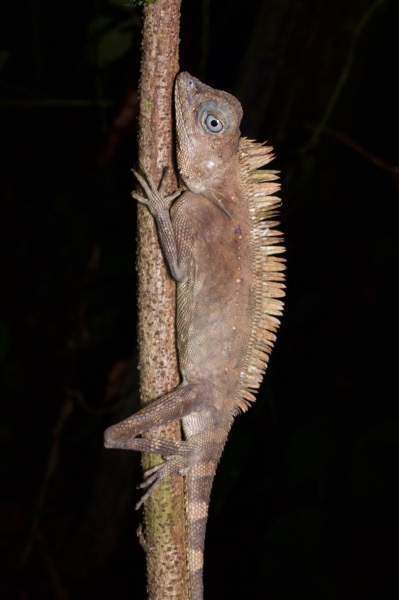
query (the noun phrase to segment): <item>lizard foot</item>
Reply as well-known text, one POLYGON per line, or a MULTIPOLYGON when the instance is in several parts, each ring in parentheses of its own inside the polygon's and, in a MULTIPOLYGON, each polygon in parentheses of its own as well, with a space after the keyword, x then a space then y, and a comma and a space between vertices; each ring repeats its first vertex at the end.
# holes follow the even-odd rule
POLYGON ((147 206, 153 216, 163 210, 169 210, 174 199, 181 194, 182 190, 178 189, 173 193, 169 195, 164 194, 165 181, 165 177, 168 169, 165 167, 159 188, 157 187, 151 178, 143 171, 144 175, 133 169, 132 170, 145 195, 143 195, 135 191, 132 192, 132 197, 141 203, 147 206))
POLYGON ((164 462, 153 467, 145 471, 144 475, 144 479, 136 488, 146 490, 136 505, 137 510, 148 498, 154 491, 159 484, 171 475, 178 473, 184 476, 187 472, 188 466, 187 458, 179 455, 171 455, 173 456, 168 456, 164 462))

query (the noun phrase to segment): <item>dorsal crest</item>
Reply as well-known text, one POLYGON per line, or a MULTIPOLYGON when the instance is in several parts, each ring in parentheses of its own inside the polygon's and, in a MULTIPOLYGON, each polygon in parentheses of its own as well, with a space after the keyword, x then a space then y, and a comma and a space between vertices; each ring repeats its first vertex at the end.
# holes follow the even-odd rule
POLYGON ((247 349, 239 379, 236 403, 244 412, 255 398, 254 393, 259 387, 268 363, 269 356, 276 338, 276 332, 279 326, 283 308, 285 259, 279 256, 285 249, 282 244, 282 233, 275 228, 280 224, 275 219, 282 200, 274 195, 280 188, 277 171, 273 170, 259 169, 274 158, 272 148, 245 138, 241 138, 239 151, 241 184, 248 202, 251 228, 253 285, 251 329, 247 349))

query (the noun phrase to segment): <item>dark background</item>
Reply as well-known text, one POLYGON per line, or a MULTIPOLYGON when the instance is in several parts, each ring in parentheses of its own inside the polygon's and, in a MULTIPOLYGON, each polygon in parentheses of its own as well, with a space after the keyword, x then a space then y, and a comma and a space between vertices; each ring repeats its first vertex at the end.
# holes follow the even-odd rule
MULTIPOLYGON (((235 423, 216 478, 210 511, 206 555, 206 598, 266 598, 273 600, 397 599, 399 595, 398 558, 398 461, 399 421, 396 409, 395 277, 398 265, 397 205, 399 177, 398 4, 397 0, 245 0, 182 0, 181 67, 212 86, 235 93, 244 106, 243 134, 275 145, 275 164, 282 174, 282 219, 288 258, 286 308, 279 336, 257 404, 235 423)), ((137 409, 135 270, 135 205, 129 196, 134 183, 129 170, 136 160, 137 100, 140 54, 140 10, 128 9, 124 0, 38 1, 0 4, 0 245, 1 496, 0 500, 1 598, 32 599, 118 598, 129 588, 129 598, 145 599, 144 556, 135 534, 141 515, 133 510, 141 473, 137 454, 103 450, 103 429, 137 409)))

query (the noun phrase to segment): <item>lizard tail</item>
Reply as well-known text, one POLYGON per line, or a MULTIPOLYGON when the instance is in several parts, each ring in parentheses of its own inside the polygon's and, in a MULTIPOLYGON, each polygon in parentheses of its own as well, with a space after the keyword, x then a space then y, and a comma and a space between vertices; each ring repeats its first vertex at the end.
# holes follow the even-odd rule
POLYGON ((187 551, 187 561, 189 581, 190 596, 190 600, 203 600, 203 571, 205 534, 208 515, 208 510, 210 495, 217 464, 211 460, 207 462, 199 462, 191 468, 186 477, 186 501, 187 535, 188 544, 187 551))

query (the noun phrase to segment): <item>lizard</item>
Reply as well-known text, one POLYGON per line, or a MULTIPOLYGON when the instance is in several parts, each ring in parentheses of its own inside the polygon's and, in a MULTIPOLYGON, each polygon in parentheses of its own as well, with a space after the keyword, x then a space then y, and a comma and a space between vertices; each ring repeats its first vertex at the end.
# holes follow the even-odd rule
POLYGON ((187 567, 191 600, 203 600, 203 562, 205 535, 211 489, 219 460, 235 417, 250 406, 261 383, 276 336, 283 308, 285 259, 279 255, 284 251, 282 234, 275 219, 282 200, 273 194, 279 189, 278 171, 261 169, 274 158, 272 147, 241 137, 240 124, 243 113, 240 102, 231 94, 208 86, 186 72, 177 74, 174 89, 177 166, 182 187, 170 195, 163 194, 163 179, 158 187, 143 170, 134 172, 142 191, 133 191, 132 196, 147 207, 155 220, 159 239, 170 273, 176 282, 176 335, 181 381, 175 390, 155 400, 128 418, 108 428, 105 433, 105 446, 162 454, 165 461, 146 471, 141 486, 146 490, 138 505, 145 501, 159 483, 175 472, 184 476, 187 531, 187 567), (182 423, 183 440, 175 441, 140 436, 152 428, 178 420, 182 423))

